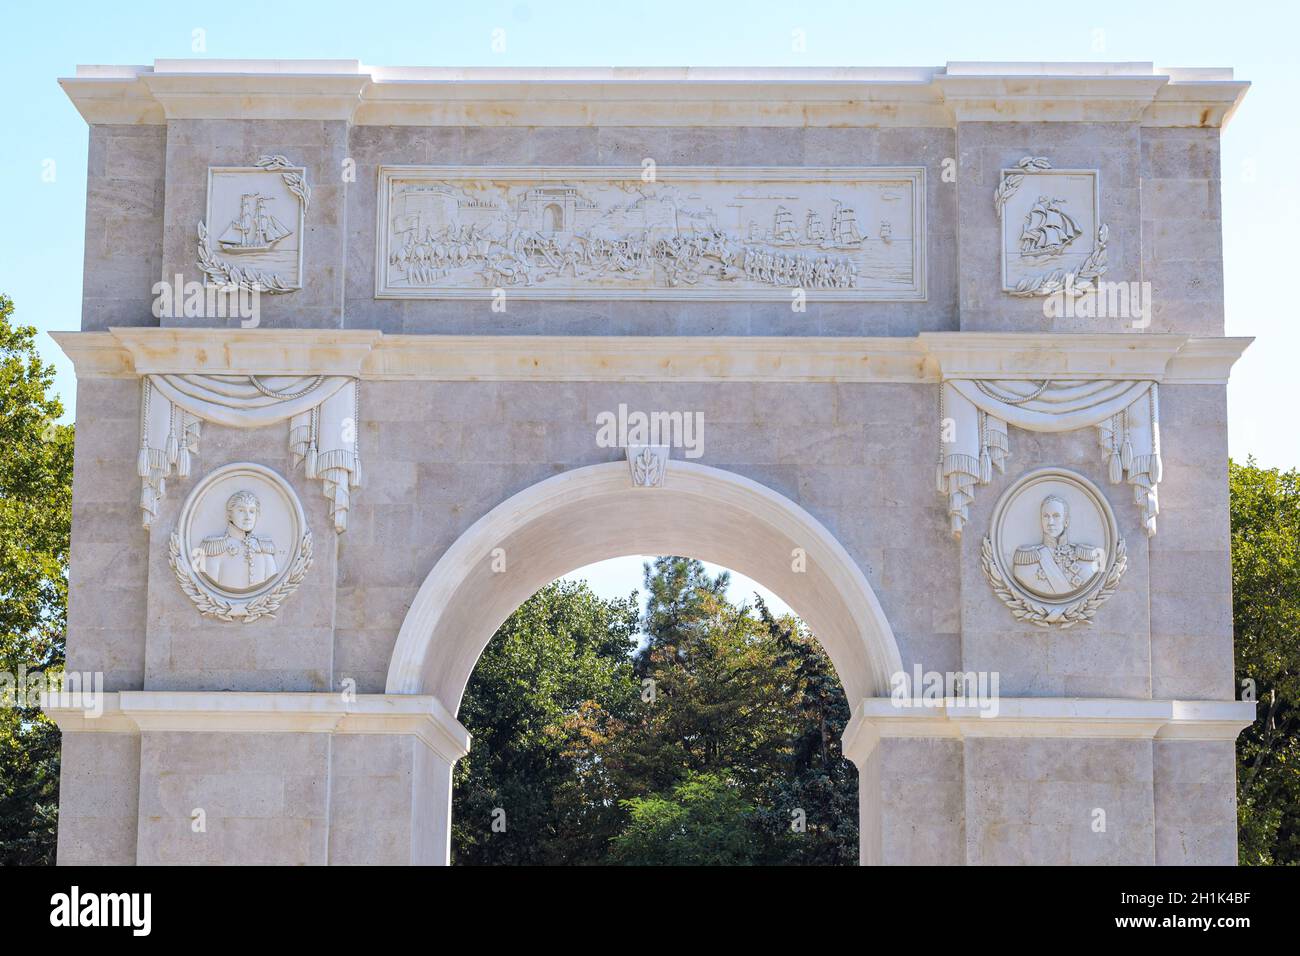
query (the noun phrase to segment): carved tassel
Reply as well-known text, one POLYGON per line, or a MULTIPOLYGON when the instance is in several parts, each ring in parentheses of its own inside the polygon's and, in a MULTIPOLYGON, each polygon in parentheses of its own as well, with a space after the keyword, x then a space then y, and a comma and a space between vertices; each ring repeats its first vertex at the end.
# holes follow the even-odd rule
POLYGON ((319 420, 319 406, 312 409, 309 420, 309 443, 305 463, 305 473, 307 478, 312 479, 317 478, 319 420))
POLYGON ((147 478, 150 470, 148 438, 149 434, 149 414, 151 387, 149 378, 147 376, 142 380, 141 395, 141 416, 140 449, 137 461, 137 467, 138 477, 147 478))
POLYGON ((938 420, 939 432, 938 455, 936 469, 935 482, 937 493, 942 495, 947 493, 947 484, 944 470, 945 456, 944 425, 946 417, 946 406, 945 385, 941 380, 938 389, 938 420))
POLYGON ((191 471, 191 457, 188 448, 182 447, 179 453, 177 464, 177 473, 182 478, 189 478, 191 471))
POLYGON ((172 403, 169 407, 169 426, 168 433, 165 445, 166 459, 168 463, 174 465, 177 461, 179 449, 179 444, 177 439, 176 418, 176 407, 172 403))
POLYGON ((156 495, 158 500, 162 500, 165 496, 166 492, 166 479, 162 477, 158 477, 156 489, 157 487, 156 495))
POLYGON ((1127 409, 1119 416, 1122 424, 1122 442, 1120 454, 1122 467, 1126 473, 1132 469, 1133 455, 1132 443, 1130 438, 1131 430, 1130 414, 1127 409))
POLYGON ((353 446, 353 458, 354 466, 352 478, 352 486, 358 488, 362 487, 362 468, 360 450, 360 436, 361 420, 359 408, 359 382, 355 381, 351 385, 353 397, 353 421, 354 425, 353 446))
POLYGON ((1113 451, 1109 457, 1109 479, 1112 484, 1119 484, 1123 479, 1123 467, 1120 454, 1113 451))
POLYGON ((1152 382, 1149 391, 1149 411, 1152 434, 1152 480, 1158 484, 1162 479, 1163 471, 1160 436, 1158 383, 1152 382))
POLYGON ((981 451, 979 461, 979 479, 981 484, 988 484, 992 477, 992 463, 990 454, 988 450, 988 440, 987 413, 980 412, 979 421, 981 451))

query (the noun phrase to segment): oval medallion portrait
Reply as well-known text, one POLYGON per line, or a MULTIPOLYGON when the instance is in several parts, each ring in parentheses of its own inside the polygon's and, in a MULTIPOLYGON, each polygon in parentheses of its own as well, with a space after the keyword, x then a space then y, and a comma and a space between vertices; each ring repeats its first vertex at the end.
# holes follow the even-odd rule
POLYGON ((1068 627, 1090 622, 1097 608, 1112 594, 1127 566, 1126 550, 1109 503, 1099 489, 1082 475, 1060 468, 1042 468, 1026 474, 1005 491, 994 508, 990 532, 982 548, 982 567, 995 592, 1018 618, 1041 626, 1068 627))
POLYGON ((250 623, 262 617, 273 617, 284 599, 298 587, 312 561, 312 539, 300 501, 287 481, 271 469, 247 461, 216 469, 197 484, 184 503, 170 543, 170 564, 182 589, 203 614, 225 621, 250 623))

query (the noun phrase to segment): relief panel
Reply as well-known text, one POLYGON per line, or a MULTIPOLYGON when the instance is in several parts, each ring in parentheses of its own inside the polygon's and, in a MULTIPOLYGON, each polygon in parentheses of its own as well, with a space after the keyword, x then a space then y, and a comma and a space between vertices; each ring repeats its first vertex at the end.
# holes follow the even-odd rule
POLYGON ((924 168, 615 167, 388 167, 380 167, 375 291, 378 298, 481 298, 500 288, 520 298, 789 300, 799 288, 814 299, 857 301, 920 301, 926 298, 924 250, 924 168))

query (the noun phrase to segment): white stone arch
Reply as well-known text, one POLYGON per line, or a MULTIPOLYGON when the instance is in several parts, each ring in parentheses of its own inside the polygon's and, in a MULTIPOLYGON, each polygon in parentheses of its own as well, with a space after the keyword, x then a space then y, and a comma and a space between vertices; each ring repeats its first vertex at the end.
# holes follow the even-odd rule
POLYGON ((890 625, 863 572, 832 534, 797 503, 741 475, 691 462, 673 460, 662 488, 633 488, 626 461, 582 467, 539 482, 499 504, 467 529, 439 560, 422 585, 403 622, 390 663, 386 691, 391 694, 432 694, 454 714, 482 650, 505 619, 535 591, 574 569, 601 560, 631 554, 674 554, 697 558, 735 570, 769 587, 804 619, 830 656, 851 705, 867 697, 888 695, 890 677, 901 670, 901 659, 890 625), (796 547, 803 549, 806 571, 793 571, 796 547), (494 558, 505 561, 505 571, 493 571, 494 558))

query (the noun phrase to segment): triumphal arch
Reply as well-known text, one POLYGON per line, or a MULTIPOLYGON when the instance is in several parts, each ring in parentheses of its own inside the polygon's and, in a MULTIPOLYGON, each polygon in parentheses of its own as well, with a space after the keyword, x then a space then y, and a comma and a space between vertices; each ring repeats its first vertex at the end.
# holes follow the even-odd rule
POLYGON ((722 564, 761 581, 797 610, 829 652, 855 712, 843 745, 860 770, 863 863, 1234 863, 1234 738, 1253 718, 1253 704, 1234 700, 1225 412, 1228 371, 1249 340, 1224 336, 1219 133, 1247 89, 1227 71, 1110 64, 961 63, 911 70, 458 70, 366 67, 353 61, 163 61, 148 67, 84 67, 61 84, 90 127, 82 328, 55 335, 79 378, 67 669, 104 681, 98 705, 52 697, 47 709, 64 730, 58 857, 62 863, 447 863, 452 768, 472 743, 455 716, 476 659, 500 622, 535 589, 577 567, 622 554, 682 554, 722 564))

